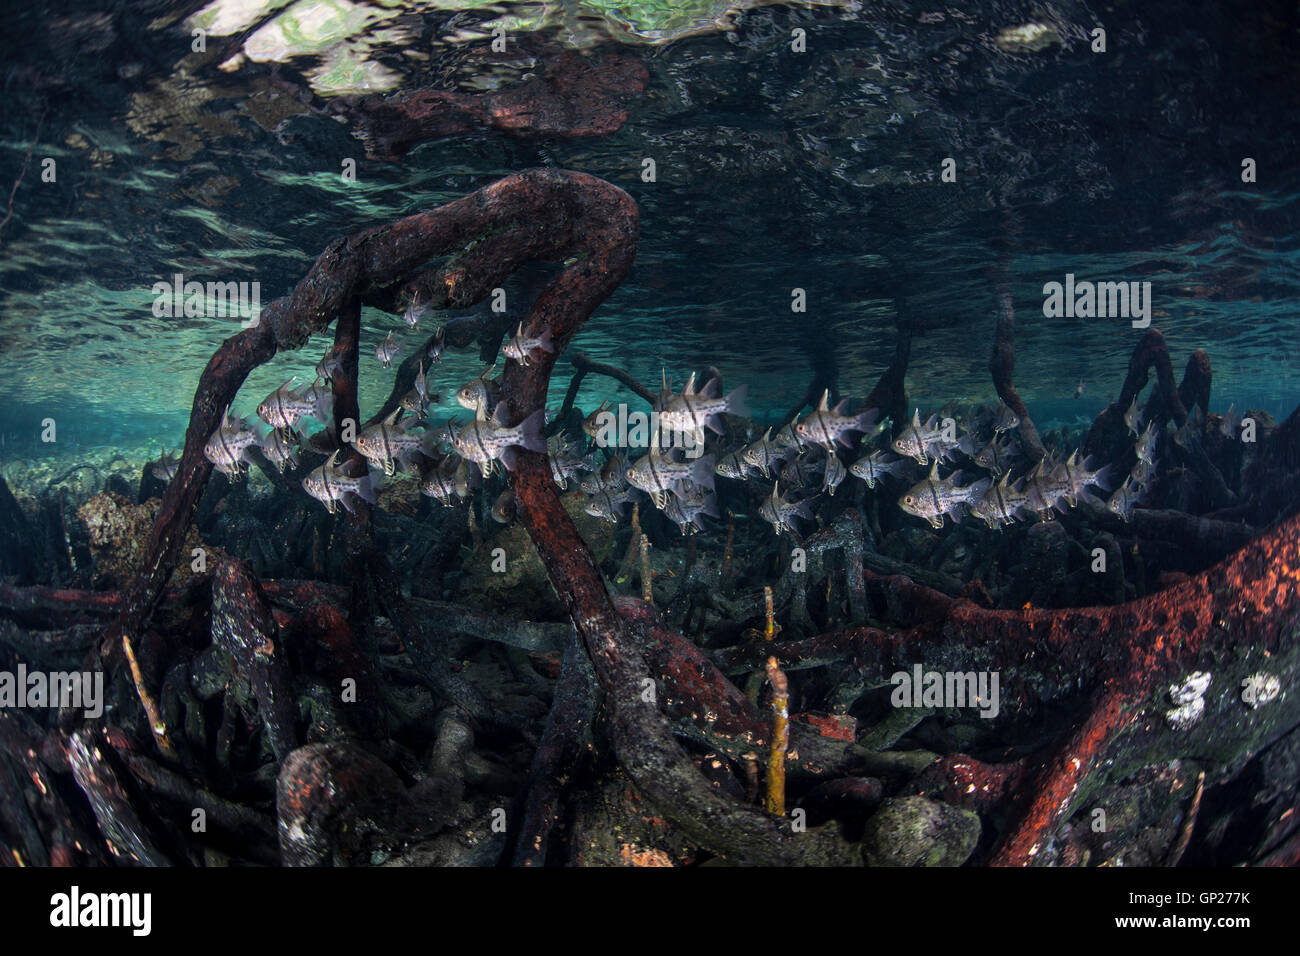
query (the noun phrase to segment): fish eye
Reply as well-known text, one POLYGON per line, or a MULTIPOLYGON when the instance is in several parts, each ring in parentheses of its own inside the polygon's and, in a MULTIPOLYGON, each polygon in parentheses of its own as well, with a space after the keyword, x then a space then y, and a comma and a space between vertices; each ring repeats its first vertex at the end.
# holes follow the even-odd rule
POLYGON ((913 496, 909 495, 905 495, 903 500, 905 504, 912 504, 914 500, 913 496))

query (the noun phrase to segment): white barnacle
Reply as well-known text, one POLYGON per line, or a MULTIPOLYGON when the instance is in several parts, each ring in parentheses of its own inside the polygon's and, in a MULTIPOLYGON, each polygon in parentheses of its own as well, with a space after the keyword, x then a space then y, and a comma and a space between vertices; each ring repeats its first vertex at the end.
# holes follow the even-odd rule
POLYGON ((1171 728, 1177 731, 1187 730, 1199 720, 1205 709, 1204 698, 1198 696, 1184 703, 1165 712, 1165 717, 1171 728))
POLYGON ((1177 705, 1184 705, 1203 698, 1211 680, 1211 674, 1207 672, 1194 672, 1181 683, 1169 686, 1169 696, 1172 702, 1177 705))

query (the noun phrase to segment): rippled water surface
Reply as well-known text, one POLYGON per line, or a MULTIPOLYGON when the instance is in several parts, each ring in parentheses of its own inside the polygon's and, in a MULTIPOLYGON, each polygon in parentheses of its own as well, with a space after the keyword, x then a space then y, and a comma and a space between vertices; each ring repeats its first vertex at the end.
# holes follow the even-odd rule
MULTIPOLYGON (((339 2, 318 34, 302 3, 299 20, 277 21, 276 4, 261 5, 254 26, 210 38, 206 53, 193 53, 183 17, 201 5, 71 3, 57 16, 26 7, 9 11, 0 124, 0 204, 18 179, 0 246, 0 455, 74 457, 93 445, 180 445, 198 375, 236 319, 154 317, 152 287, 179 272, 191 279, 260 282, 263 305, 292 288, 331 239, 444 203, 516 170, 545 164, 594 173, 628 190, 641 207, 641 244, 633 272, 571 346, 656 386, 661 376, 714 364, 773 420, 797 403, 817 369, 831 370, 844 394, 866 395, 892 355, 899 309, 918 319, 906 389, 913 405, 996 400, 988 373, 998 269, 1008 268, 1018 317, 1016 383, 1042 426, 1088 420, 1117 394, 1139 331, 1123 318, 1044 318, 1043 284, 1066 278, 1151 282, 1152 324, 1166 335, 1177 375, 1191 350, 1205 348, 1214 366, 1213 410, 1256 408, 1280 417, 1299 399, 1300 197, 1296 10, 1278 5, 1054 4, 1050 17, 1034 4, 982 4, 962 12, 927 4, 758 6, 717 21, 724 4, 496 6, 339 2), (621 130, 603 138, 519 140, 486 130, 422 144, 396 163, 368 160, 338 106, 349 96, 410 90, 507 88, 562 48, 593 56, 614 43, 645 59, 650 79, 621 130), (1036 22, 1051 32, 1042 50, 1002 32, 1036 22), (40 421, 53 416, 61 427, 56 444, 39 442, 40 421), (490 51, 491 27, 509 26, 508 53, 490 51), (806 290, 807 312, 791 312, 794 288, 806 290), (1106 29, 1106 52, 1093 52, 1092 29, 1106 29), (955 160, 956 182, 941 181, 944 159, 955 160), (1253 159, 1258 181, 1242 182, 1244 159, 1253 159), (806 53, 790 49, 795 30, 804 30, 806 53), (655 160, 656 182, 643 181, 644 159, 655 160), (340 176, 346 160, 357 162, 356 182, 340 176)), ((280 356, 250 376, 235 407, 244 413, 292 374, 309 380, 327 340, 318 335, 304 351, 280 356)), ((362 413, 387 397, 393 375, 373 360, 373 348, 401 319, 368 309, 363 316, 362 413)), ((449 354, 434 376, 444 395, 483 368, 475 351, 449 354)), ((620 387, 592 376, 578 400, 587 409, 620 387)), ((552 382, 557 405, 569 378, 563 359, 552 382)), ((510 310, 521 315, 527 298, 512 286, 510 310)), ((225 30, 212 7, 198 21, 225 30)))

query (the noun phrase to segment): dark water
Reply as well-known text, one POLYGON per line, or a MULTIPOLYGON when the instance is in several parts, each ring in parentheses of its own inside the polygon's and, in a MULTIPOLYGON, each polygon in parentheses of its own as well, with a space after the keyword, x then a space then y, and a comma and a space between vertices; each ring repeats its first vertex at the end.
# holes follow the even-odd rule
MULTIPOLYGON (((990 277, 1005 242, 1018 316, 1016 383, 1043 427, 1088 420, 1116 395, 1138 331, 1119 318, 1044 319, 1042 285, 1072 273, 1082 280, 1151 282, 1152 324, 1166 335, 1176 369, 1193 348, 1206 348, 1215 368, 1212 410, 1258 408, 1280 417, 1300 398, 1296 353, 1300 186, 1294 10, 1237 3, 1191 13, 1176 3, 1104 8, 1069 2, 1036 19, 1032 5, 988 4, 966 14, 939 13, 922 4, 756 9, 739 16, 735 29, 642 48, 652 79, 619 133, 594 140, 522 142, 484 131, 422 145, 397 164, 368 161, 346 126, 323 113, 332 97, 316 95, 313 112, 283 91, 333 61, 323 52, 221 72, 215 56, 189 55, 176 30, 148 29, 162 6, 74 4, 59 18, 25 8, 11 12, 0 133, 6 181, 17 177, 27 147, 41 130, 0 242, 0 428, 8 455, 72 457, 92 445, 179 445, 198 372, 233 325, 231 318, 155 318, 151 287, 179 272, 202 281, 260 281, 263 305, 292 287, 330 239, 447 201, 517 169, 546 164, 595 173, 627 189, 640 205, 643 238, 633 273, 572 346, 621 365, 643 382, 710 363, 749 388, 759 412, 775 418, 795 404, 818 365, 835 368, 842 393, 865 395, 892 354, 895 309, 908 307, 920 322, 906 386, 920 408, 996 399, 987 372, 994 316, 990 277), (994 41, 1000 30, 1036 20, 1051 24, 1061 41, 1037 52, 1006 52, 994 41), (45 417, 61 426, 55 445, 34 440, 45 417), (1106 27, 1107 53, 1090 52, 1088 30, 1106 27), (791 288, 807 290, 807 313, 791 313, 791 288), (789 50, 793 28, 807 30, 807 53, 789 50), (956 160, 957 182, 938 181, 945 156, 956 160), (1240 181, 1244 157, 1257 161, 1257 183, 1240 181), (43 160, 56 160, 57 182, 40 181, 43 160), (358 182, 343 182, 341 163, 358 161, 358 182), (644 157, 656 162, 657 182, 641 181, 644 157)), ((514 82, 544 40, 594 49, 610 28, 582 11, 494 58, 474 44, 446 45, 446 15, 399 18, 407 42, 382 42, 380 22, 365 29, 381 88, 459 79, 463 88, 514 82)), ((252 374, 235 407, 243 413, 292 374, 309 379, 325 338, 252 374)), ((383 401, 392 379, 373 362, 362 362, 361 409, 383 401)), ((462 352, 436 371, 444 391, 480 371, 476 355, 462 352)), ((363 356, 400 320, 370 310, 364 315, 363 356)), ((691 22, 648 5, 632 20, 651 29, 691 22)), ((589 408, 616 386, 591 377, 578 404, 589 408)))

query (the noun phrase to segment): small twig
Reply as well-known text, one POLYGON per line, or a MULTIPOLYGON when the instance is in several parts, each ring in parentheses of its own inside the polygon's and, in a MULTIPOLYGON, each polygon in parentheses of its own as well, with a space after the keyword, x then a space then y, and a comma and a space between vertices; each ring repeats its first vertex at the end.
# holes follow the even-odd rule
POLYGON ((642 533, 639 521, 639 502, 634 502, 631 523, 632 533, 625 556, 615 580, 620 586, 629 579, 632 572, 633 565, 639 553, 640 545, 640 540, 642 533))
POLYGON ((773 640, 775 632, 773 597, 773 593, 770 586, 764 586, 765 615, 764 640, 769 642, 773 640))
POLYGON ((765 807, 768 813, 778 816, 785 816, 785 761, 789 743, 789 695, 788 680, 779 667, 775 657, 769 657, 766 666, 767 677, 773 688, 772 708, 773 722, 769 750, 765 807))
POLYGON ((642 595, 644 601, 653 606, 653 591, 652 587, 653 581, 649 555, 650 546, 647 537, 642 532, 639 542, 640 547, 641 569, 642 595))
POLYGON ((132 676, 133 683, 150 724, 150 728, 161 755, 169 759, 176 759, 177 755, 168 737, 166 727, 156 702, 146 688, 143 675, 137 660, 129 635, 123 634, 122 644, 132 676))
POLYGON ((1173 868, 1178 866, 1189 844, 1197 820, 1204 788, 1205 772, 1201 771, 1198 775, 1197 782, 1191 805, 1186 815, 1178 838, 1171 850, 1166 861, 1166 866, 1173 868))

